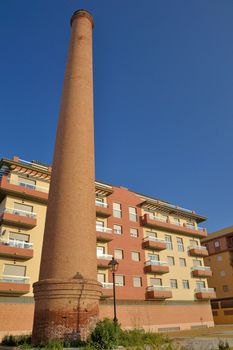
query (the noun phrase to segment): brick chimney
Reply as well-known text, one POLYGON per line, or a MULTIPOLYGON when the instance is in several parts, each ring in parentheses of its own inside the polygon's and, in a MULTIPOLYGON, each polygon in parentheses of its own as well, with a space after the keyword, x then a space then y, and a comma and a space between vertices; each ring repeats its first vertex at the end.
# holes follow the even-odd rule
POLYGON ((35 308, 33 331, 33 343, 37 344, 53 339, 67 339, 72 340, 78 338, 85 339, 95 324, 98 318, 99 302, 101 286, 97 281, 95 211, 94 137, 93 108, 93 75, 92 52, 92 40, 93 18, 86 10, 77 10, 71 18, 71 37, 63 88, 53 164, 42 253, 39 281, 34 284, 35 308))

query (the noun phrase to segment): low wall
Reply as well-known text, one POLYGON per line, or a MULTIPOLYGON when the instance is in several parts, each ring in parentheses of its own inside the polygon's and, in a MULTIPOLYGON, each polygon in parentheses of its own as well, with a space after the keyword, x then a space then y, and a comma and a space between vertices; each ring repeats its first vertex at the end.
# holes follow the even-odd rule
MULTIPOLYGON (((143 328, 147 330, 158 331, 165 331, 167 328, 181 330, 205 326, 209 327, 214 325, 211 308, 209 302, 202 302, 170 301, 164 302, 134 301, 118 301, 117 306, 117 317, 123 328, 143 328)), ((113 318, 113 304, 112 300, 101 301, 100 308, 100 318, 108 317, 109 318, 113 318)))
MULTIPOLYGON (((203 302, 169 301, 165 302, 124 300, 126 301, 117 301, 117 317, 123 328, 143 328, 147 330, 159 331, 185 329, 207 326, 208 327, 213 326, 213 318, 209 302, 203 302)), ((0 298, 0 339, 7 334, 29 334, 32 330, 34 306, 34 300, 30 297, 13 298, 0 298)), ((106 317, 113 318, 113 301, 109 299, 100 301, 100 320, 106 317)))

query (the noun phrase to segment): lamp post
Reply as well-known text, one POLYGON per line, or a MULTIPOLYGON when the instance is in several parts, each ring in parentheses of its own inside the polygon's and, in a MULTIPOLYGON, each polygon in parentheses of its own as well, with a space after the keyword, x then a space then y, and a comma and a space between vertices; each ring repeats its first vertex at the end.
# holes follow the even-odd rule
POLYGON ((118 322, 118 320, 116 314, 116 298, 115 281, 115 272, 117 271, 119 263, 112 256, 112 260, 111 260, 108 265, 111 270, 113 278, 113 291, 114 307, 114 316, 113 321, 116 329, 118 322))

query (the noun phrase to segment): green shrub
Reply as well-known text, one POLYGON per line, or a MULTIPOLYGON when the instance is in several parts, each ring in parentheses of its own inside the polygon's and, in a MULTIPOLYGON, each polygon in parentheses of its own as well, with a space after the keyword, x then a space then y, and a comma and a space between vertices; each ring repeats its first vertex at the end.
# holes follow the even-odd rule
POLYGON ((230 348, 228 342, 226 342, 220 341, 218 346, 219 350, 230 350, 230 348))
POLYGON ((31 335, 22 335, 18 336, 8 335, 2 339, 2 343, 0 344, 7 346, 17 346, 22 345, 31 344, 31 335))
POLYGON ((93 346, 95 350, 96 349, 99 350, 108 349, 112 349, 118 345, 118 335, 120 331, 120 326, 115 327, 115 325, 113 321, 109 319, 104 319, 103 321, 99 321, 96 326, 89 339, 89 343, 88 346, 93 346))

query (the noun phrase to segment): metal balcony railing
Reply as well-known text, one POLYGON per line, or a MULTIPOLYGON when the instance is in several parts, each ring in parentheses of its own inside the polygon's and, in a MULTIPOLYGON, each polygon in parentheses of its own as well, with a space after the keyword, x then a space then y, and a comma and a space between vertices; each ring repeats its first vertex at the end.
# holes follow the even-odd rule
POLYGON ((96 225, 96 231, 101 232, 108 233, 112 233, 112 229, 109 228, 96 225))
POLYGON ((22 216, 29 217, 29 218, 36 219, 36 213, 32 212, 30 212, 22 210, 9 208, 6 208, 0 211, 0 215, 6 213, 22 216))
POLYGON ((170 288, 172 287, 168 286, 152 285, 147 287, 147 291, 169 291, 172 289, 170 288))
POLYGON ((27 183, 26 183, 22 181, 14 180, 10 178, 7 179, 8 183, 22 187, 35 190, 38 191, 47 193, 49 192, 49 188, 44 187, 40 186, 27 183))
POLYGON ((33 243, 29 243, 24 241, 20 241, 16 239, 1 239, 0 237, 0 245, 6 245, 12 247, 20 248, 31 249, 33 247, 33 243))
POLYGON ((145 263, 145 266, 155 265, 153 266, 168 266, 168 263, 165 261, 149 260, 147 261, 145 261, 144 265, 145 263))
POLYGON ((153 236, 147 236, 143 238, 143 241, 150 241, 155 242, 166 243, 165 239, 158 238, 153 236))
POLYGON ((102 288, 107 289, 113 289, 113 283, 105 282, 101 282, 102 286, 102 288))
POLYGON ((23 276, 15 276, 7 275, 4 275, 0 276, 0 282, 10 283, 27 284, 29 283, 29 277, 23 276))
POLYGON ((97 259, 110 260, 111 260, 113 256, 109 254, 98 254, 97 252, 97 259))
POLYGON ((207 266, 192 266, 191 269, 191 271, 201 270, 202 271, 211 271, 211 268, 207 266))
POLYGON ((167 218, 160 217, 150 214, 149 213, 149 218, 152 220, 164 222, 167 222, 167 218))
POLYGON ((13 247, 28 249, 32 249, 33 245, 33 244, 28 242, 12 239, 4 240, 0 238, 0 245, 5 245, 13 247))
POLYGON ((193 249, 195 249, 205 251, 208 249, 204 246, 197 245, 193 244, 194 245, 190 245, 188 248, 188 250, 193 249))
POLYGON ((215 292, 215 289, 213 288, 209 288, 199 287, 195 289, 195 293, 199 293, 202 292, 200 293, 205 292, 203 293, 208 292, 206 293, 211 292, 215 292))
POLYGON ((10 214, 18 215, 21 216, 25 216, 32 219, 36 219, 36 213, 30 212, 32 211, 28 211, 17 209, 6 208, 0 211, 0 215, 5 213, 10 214))
POLYGON ((95 203, 95 205, 100 207, 103 208, 108 208, 108 204, 104 202, 100 202, 96 200, 95 203))

